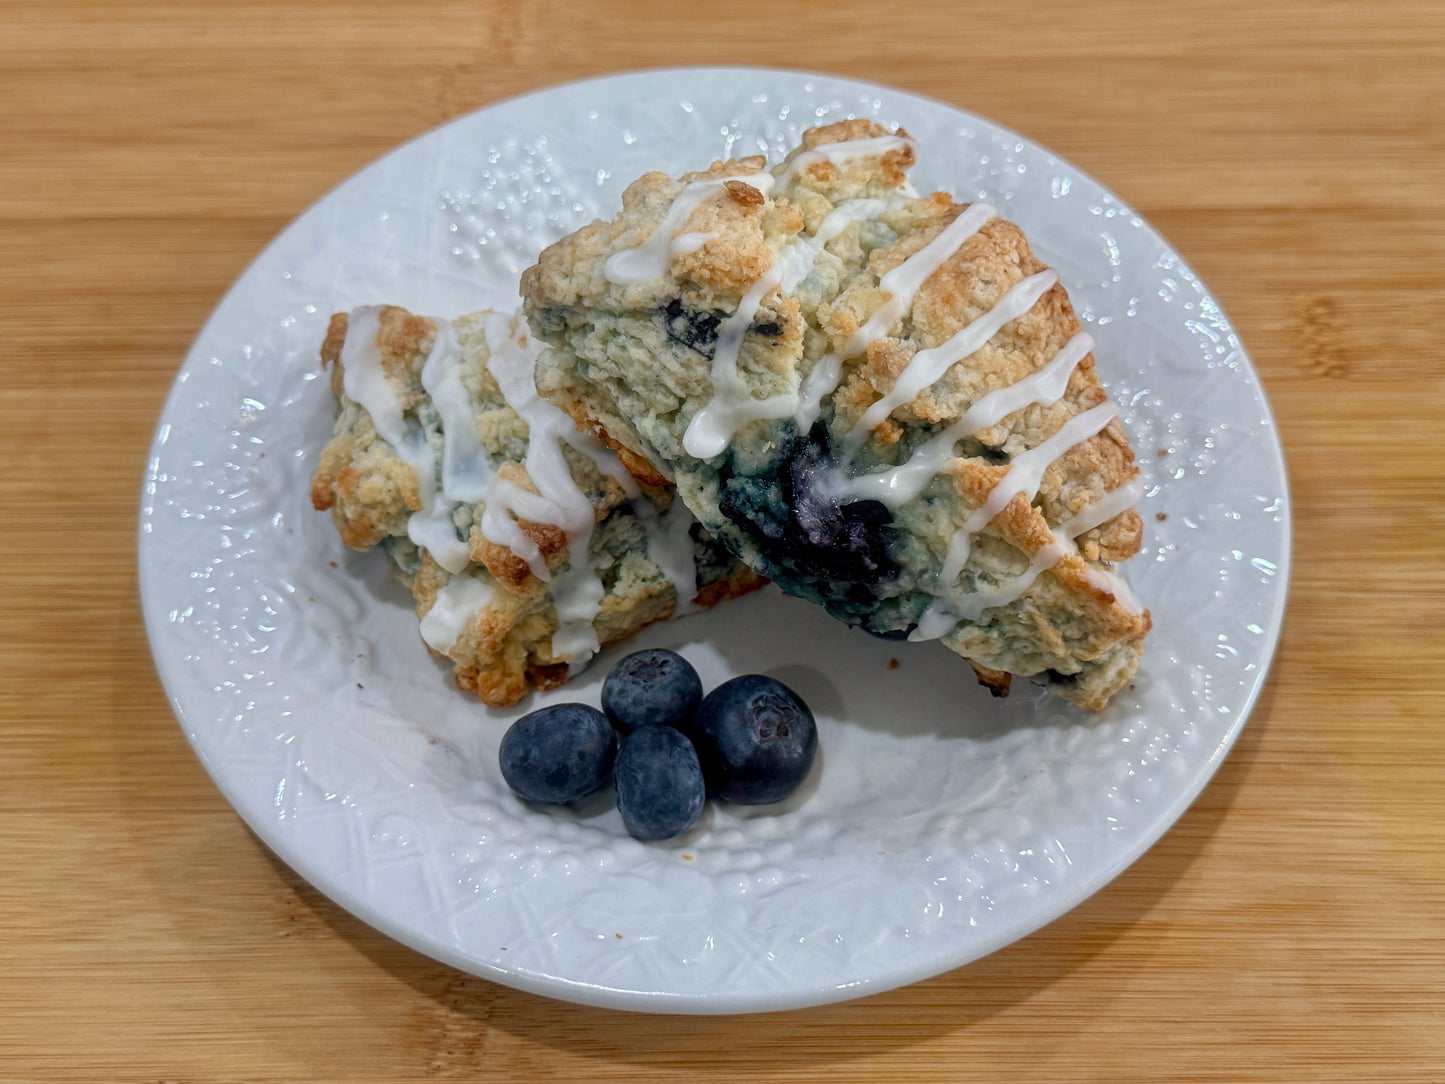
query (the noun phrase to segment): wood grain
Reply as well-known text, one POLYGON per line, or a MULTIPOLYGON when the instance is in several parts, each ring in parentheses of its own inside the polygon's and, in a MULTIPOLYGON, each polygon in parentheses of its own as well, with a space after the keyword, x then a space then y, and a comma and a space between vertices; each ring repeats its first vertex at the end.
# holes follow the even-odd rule
POLYGON ((1416 0, 1290 0, 1270 5, 1049 2, 1009 7, 734 2, 718 6, 537 0, 470 3, 116 3, 0 4, 0 439, 1 607, 0 1079, 56 1081, 745 1080, 1445 1081, 1445 729, 1437 686, 1445 661, 1445 488, 1439 468, 1445 382, 1438 313, 1445 284, 1445 7, 1416 0), (1222 301, 1259 367, 1284 434, 1297 517, 1292 598, 1274 674, 1239 745, 1180 824, 1112 885, 1038 934, 973 965, 902 990, 830 1008, 731 1020, 648 1017, 584 1009, 499 988, 416 955, 341 912, 271 856, 240 824, 188 749, 153 671, 139 618, 134 567, 137 500, 151 430, 177 365, 225 289, 278 229, 365 163, 448 118, 514 94, 611 71, 702 62, 818 69, 897 85, 991 117, 1060 152, 1116 191, 1171 238, 1222 301))

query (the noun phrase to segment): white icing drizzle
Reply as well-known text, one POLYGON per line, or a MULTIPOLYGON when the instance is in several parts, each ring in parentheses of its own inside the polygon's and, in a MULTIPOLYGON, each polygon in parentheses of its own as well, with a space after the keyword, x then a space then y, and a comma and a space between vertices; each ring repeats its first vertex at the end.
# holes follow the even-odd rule
POLYGON ((449 502, 435 502, 428 511, 415 512, 408 518, 408 536, 414 543, 430 552, 438 565, 450 572, 457 572, 466 567, 470 560, 470 547, 468 542, 458 538, 455 524, 451 516, 457 505, 449 502))
MULTIPOLYGON (((1077 556, 1079 552, 1074 539, 1131 508, 1142 498, 1144 487, 1142 478, 1136 475, 1133 479, 1086 506, 1072 517, 1054 528, 1050 542, 1038 550, 1023 573, 1008 583, 989 591, 978 591, 961 600, 937 600, 926 610, 909 639, 915 641, 932 640, 947 634, 959 621, 974 621, 988 609, 1008 605, 1022 596, 1043 572, 1054 568, 1067 555, 1077 556)), ((1083 574, 1095 588, 1113 595, 1128 609, 1138 613, 1141 604, 1123 577, 1113 570, 1087 565, 1083 574)))
MULTIPOLYGON (((888 199, 856 199, 842 202, 825 217, 811 237, 800 237, 781 254, 782 278, 780 285, 784 294, 791 294, 812 272, 826 244, 844 231, 849 225, 876 219, 898 201, 888 199)), ((809 431, 819 415, 823 397, 838 386, 841 375, 842 359, 835 354, 825 354, 812 368, 802 382, 794 415, 795 424, 800 432, 809 431)))
POLYGON ((676 257, 690 254, 696 251, 716 236, 716 231, 697 231, 678 234, 671 239, 668 248, 669 257, 676 257))
POLYGON ((598 439, 590 434, 578 431, 574 428, 562 434, 562 438, 576 450, 588 456, 600 472, 616 481, 630 500, 637 502, 643 496, 636 480, 626 469, 616 455, 598 439))
MULTIPOLYGON (((539 350, 529 342, 525 347, 514 332, 515 317, 491 312, 484 319, 483 326, 490 351, 489 368, 509 406, 528 424, 528 446, 523 466, 540 494, 531 494, 517 486, 496 481, 488 494, 482 522, 483 534, 509 511, 523 519, 552 524, 562 529, 568 543, 568 567, 553 580, 535 544, 526 555, 513 548, 539 579, 549 582, 560 625, 551 638, 553 655, 575 661, 595 655, 600 645, 592 625, 605 591, 589 560, 588 546, 596 518, 592 502, 574 481, 561 447, 575 427, 565 414, 541 400, 536 391, 533 373, 539 350)), ((505 530, 510 538, 521 532, 514 526, 505 530)))
POLYGON ((963 328, 942 345, 918 351, 899 375, 892 389, 864 412, 849 435, 849 441, 855 448, 898 407, 913 400, 921 391, 938 381, 954 364, 978 351, 1007 324, 1027 313, 1058 280, 1058 274, 1050 268, 1017 282, 988 312, 963 328))
POLYGON ((743 297, 737 310, 719 324, 712 365, 713 397, 691 418, 683 438, 684 451, 695 458, 708 459, 724 451, 739 428, 753 420, 783 418, 793 415, 799 400, 795 393, 783 393, 761 400, 754 397, 751 388, 738 372, 737 363, 744 336, 766 295, 779 286, 783 269, 776 263, 757 280, 743 297))
POLYGON ((842 358, 829 352, 819 359, 809 371, 801 385, 794 417, 795 424, 799 433, 808 433, 820 414, 822 399, 837 387, 841 379, 842 358))
POLYGON ((811 273, 819 256, 828 242, 840 235, 849 225, 876 219, 891 207, 898 205, 896 200, 877 198, 848 200, 838 204, 822 221, 811 237, 799 236, 785 249, 780 258, 782 266, 781 290, 786 294, 792 294, 798 285, 811 273))
MULTIPOLYGON (((952 598, 952 590, 970 555, 972 537, 992 520, 1021 492, 1032 501, 1049 466, 1069 449, 1101 431, 1119 413, 1115 403, 1103 403, 1070 419, 1048 440, 1015 458, 1004 478, 991 489, 984 503, 972 512, 954 534, 938 578, 940 597, 926 610, 909 639, 915 641, 934 639, 947 634, 960 620, 972 620, 991 606, 1003 605, 1022 594, 1042 570, 1053 567, 1073 546, 1072 539, 1136 503, 1139 493, 1132 485, 1121 487, 1057 527, 1052 540, 1037 553, 1020 579, 995 592, 982 592, 961 601, 952 598), (1112 514, 1101 520, 1094 517, 1113 508, 1112 514), (1009 593, 1016 584, 1017 593, 1009 593)), ((1138 606, 1126 584, 1121 596, 1127 605, 1138 606)), ((1121 584, 1122 578, 1104 573, 1121 584)))
POLYGON ((969 557, 972 536, 989 523, 1020 492, 1033 500, 1049 466, 1071 448, 1101 431, 1118 413, 1117 405, 1107 402, 1071 418, 1056 433, 1036 447, 1015 457, 1003 479, 992 488, 983 504, 973 511, 953 536, 939 579, 941 584, 952 585, 961 573, 969 557))
POLYGON ((738 181, 757 189, 765 196, 773 189, 774 179, 771 174, 761 174, 706 179, 687 184, 672 202, 662 220, 639 246, 613 253, 604 263, 604 276, 614 284, 631 284, 649 281, 665 274, 672 258, 694 252, 709 240, 714 234, 696 232, 677 235, 692 213, 705 201, 731 181, 738 181))
MULTIPOLYGON (((971 204, 926 245, 881 278, 878 287, 890 296, 836 353, 827 353, 813 366, 798 391, 758 400, 736 367, 744 336, 766 296, 776 288, 790 295, 811 274, 824 247, 851 224, 877 218, 891 205, 888 199, 857 199, 838 204, 810 237, 797 238, 745 294, 736 311, 720 323, 712 367, 713 397, 690 421, 682 444, 689 455, 705 460, 723 452, 738 429, 751 420, 792 416, 800 430, 808 430, 820 414, 822 400, 838 388, 844 359, 859 356, 911 311, 916 294, 937 269, 998 212, 986 203, 971 204)), ((1072 418, 1047 441, 1015 458, 1007 473, 953 535, 938 580, 944 590, 922 617, 910 640, 934 639, 990 608, 1017 600, 1046 569, 1078 551, 1073 539, 1124 511, 1139 500, 1143 484, 1137 479, 1097 500, 1060 525, 1019 577, 1002 587, 955 601, 951 590, 968 561, 973 537, 1020 492, 1033 499, 1049 466, 1072 447, 1102 430, 1119 411, 1108 402, 1072 418)), ((1045 366, 1016 383, 987 394, 945 430, 926 441, 902 467, 843 482, 843 495, 879 499, 894 507, 916 498, 952 455, 955 444, 1031 404, 1059 402, 1076 367, 1094 346, 1091 338, 1080 331, 1045 366)), ((961 361, 983 347, 1004 326, 1028 312, 1059 278, 1048 268, 1017 283, 991 309, 940 346, 918 351, 890 390, 864 413, 847 437, 855 451, 878 424, 961 361)), ((620 284, 643 282, 666 274, 671 258, 695 251, 715 235, 707 232, 678 233, 696 208, 732 178, 717 178, 686 185, 642 245, 612 255, 603 267, 607 280, 620 284)), ((677 587, 680 608, 691 601, 696 586, 686 519, 649 532, 649 553, 677 587), (673 547, 690 558, 684 561, 664 552, 673 547)), ((823 160, 839 163, 912 145, 905 137, 885 136, 830 145, 800 154, 775 174, 777 188, 784 188, 809 166, 823 160)), ((1136 610, 1139 604, 1125 581, 1111 570, 1090 566, 1084 571, 1090 582, 1136 610)), ((775 177, 762 174, 739 178, 769 195, 775 177)))
POLYGON ((952 631, 960 623, 960 619, 942 599, 935 599, 921 615, 915 628, 908 634, 909 642, 925 642, 940 638, 952 631))
POLYGON ((461 378, 462 355, 454 329, 449 321, 437 320, 435 340, 419 378, 440 416, 444 443, 442 475, 442 490, 450 500, 474 503, 483 500, 495 475, 490 457, 482 446, 476 427, 471 396, 461 378))
POLYGON ((431 648, 444 654, 450 651, 467 627, 472 617, 490 603, 493 593, 491 585, 473 576, 461 574, 452 576, 437 592, 432 606, 420 622, 420 632, 423 639, 431 648))
POLYGON ((996 209, 987 203, 976 203, 971 205, 918 251, 881 277, 878 288, 892 295, 845 344, 840 354, 845 358, 856 356, 864 352, 871 342, 886 335, 896 323, 911 311, 915 296, 927 279, 972 236, 997 214, 996 209))
POLYGON ((469 541, 459 538, 453 516, 459 500, 477 501, 492 477, 490 462, 481 449, 467 394, 459 375, 462 354, 453 329, 447 321, 437 320, 434 342, 422 369, 421 381, 441 416, 443 440, 442 497, 435 492, 435 464, 428 446, 424 481, 418 474, 418 483, 422 498, 422 508, 408 519, 408 537, 429 551, 440 566, 455 574, 463 570, 471 559, 469 541))
POLYGON ((907 462, 893 469, 849 479, 842 490, 849 497, 880 500, 893 509, 917 498, 952 456, 956 443, 996 424, 1009 415, 1032 404, 1053 404, 1063 397, 1073 371, 1094 346, 1091 336, 1081 331, 1071 338, 1048 364, 1021 380, 983 396, 949 426, 919 446, 907 462))
MULTIPOLYGON (((1133 507, 1142 499, 1145 487, 1142 476, 1136 474, 1129 482, 1082 509, 1057 529, 1071 541, 1086 532, 1111 520, 1116 516, 1133 507)), ((1125 608, 1136 613, 1141 612, 1144 607, 1122 575, 1110 569, 1089 565, 1085 571, 1086 577, 1094 587, 1107 593, 1112 593, 1125 608)))
MULTIPOLYGON (((451 517, 455 503, 436 499, 436 464, 423 427, 415 421, 406 419, 400 398, 382 368, 379 341, 381 306, 365 306, 351 312, 341 354, 344 392, 367 411, 378 434, 393 447, 399 459, 414 472, 421 508, 408 518, 408 535, 417 545, 426 547, 441 566, 454 573, 463 569, 470 558, 467 544, 458 539, 451 517)), ((447 352, 447 342, 438 330, 428 361, 447 352)))
POLYGON ((894 135, 886 135, 828 144, 797 154, 776 177, 779 188, 783 188, 793 181, 800 172, 817 163, 824 161, 841 164, 872 156, 880 156, 888 152, 916 146, 910 138, 894 135))
POLYGON ((837 354, 826 354, 811 370, 795 416, 800 428, 810 427, 817 417, 822 399, 836 390, 841 377, 843 360, 863 354, 872 342, 887 335, 896 323, 911 311, 915 296, 924 283, 970 237, 998 213, 996 209, 984 202, 971 205, 921 249, 881 277, 878 288, 890 293, 890 297, 846 342, 837 354))
POLYGON ((348 397, 362 406, 371 417, 375 431, 395 447, 401 443, 405 429, 401 403, 382 368, 379 341, 381 306, 363 306, 350 312, 341 354, 344 391, 348 397))
POLYGON ((1142 476, 1137 474, 1127 482, 1085 506, 1067 520, 1063 521, 1056 530, 1071 539, 1075 538, 1109 521, 1133 507, 1142 499, 1145 487, 1142 476))
POLYGON ((557 511, 554 505, 543 497, 519 486, 507 479, 497 478, 488 491, 480 522, 483 536, 493 543, 507 547, 527 564, 532 574, 546 583, 552 576, 538 546, 521 528, 519 519, 548 524, 557 511))
POLYGON ((673 585, 677 596, 674 618, 701 610, 694 601, 698 592, 695 548, 689 531, 695 520, 680 498, 675 496, 666 513, 658 517, 650 503, 643 501, 634 503, 646 531, 648 555, 673 585))
MULTIPOLYGON (((794 417, 801 429, 815 422, 823 398, 838 386, 842 359, 862 352, 871 341, 887 333, 910 309, 918 289, 960 246, 998 212, 988 204, 973 204, 917 252, 882 277, 879 286, 891 296, 848 341, 839 355, 821 358, 800 390, 757 400, 736 369, 744 335, 767 294, 788 282, 790 290, 805 277, 823 246, 850 223, 882 212, 886 200, 845 201, 824 220, 814 237, 795 242, 796 257, 785 253, 744 295, 737 310, 720 324, 712 364, 713 398, 691 418, 683 439, 684 450, 695 458, 708 459, 723 452, 738 429, 752 420, 794 417)), ((665 275, 672 257, 700 246, 711 235, 694 233, 677 234, 696 208, 731 179, 741 180, 768 194, 775 184, 772 174, 759 174, 736 178, 715 178, 689 183, 674 199, 661 221, 641 245, 612 254, 604 264, 604 277, 620 285, 646 281, 665 275)), ((784 185, 805 165, 825 159, 839 161, 881 153, 910 144, 904 137, 888 136, 836 144, 800 155, 778 176, 784 185)))
POLYGON ((1113 594, 1122 607, 1133 613, 1138 614, 1143 612, 1143 604, 1122 575, 1113 570, 1087 566, 1086 576, 1094 586, 1103 592, 1113 594))

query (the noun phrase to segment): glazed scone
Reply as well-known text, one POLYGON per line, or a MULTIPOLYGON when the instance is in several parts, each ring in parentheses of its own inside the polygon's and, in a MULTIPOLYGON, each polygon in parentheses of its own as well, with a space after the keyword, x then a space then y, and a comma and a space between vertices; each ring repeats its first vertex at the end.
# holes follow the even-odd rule
POLYGON ((334 316, 321 353, 340 407, 333 436, 323 450, 310 493, 315 508, 330 511, 344 543, 359 550, 382 545, 415 598, 423 639, 434 653, 451 659, 457 684, 496 708, 520 701, 530 687, 553 688, 585 664, 600 646, 625 637, 644 625, 749 591, 764 582, 705 535, 668 489, 640 489, 613 454, 536 396, 532 373, 537 351, 516 316, 481 311, 452 322, 420 317, 396 307, 369 307, 334 316))
POLYGON ((1127 437, 1095 374, 1091 339, 1082 332, 1058 276, 1035 257, 1021 231, 986 204, 958 205, 943 193, 920 198, 905 180, 916 151, 912 139, 864 120, 851 120, 806 132, 799 149, 770 171, 761 157, 734 160, 677 179, 651 172, 628 187, 617 219, 592 224, 547 249, 522 278, 523 307, 534 333, 548 344, 536 368, 539 392, 613 447, 636 477, 650 483, 672 482, 700 522, 758 572, 847 622, 884 637, 943 641, 1001 696, 1014 675, 1028 676, 1080 706, 1097 710, 1134 675, 1151 621, 1112 566, 1139 550, 1141 484, 1127 437))

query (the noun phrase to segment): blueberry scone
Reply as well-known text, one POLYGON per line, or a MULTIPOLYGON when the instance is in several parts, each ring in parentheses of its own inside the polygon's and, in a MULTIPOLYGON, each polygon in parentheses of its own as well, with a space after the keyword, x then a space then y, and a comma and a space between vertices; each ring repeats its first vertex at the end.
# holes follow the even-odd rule
POLYGON ((539 393, 613 448, 638 480, 673 484, 699 521, 755 570, 848 623, 884 637, 943 641, 1001 696, 1013 675, 1028 676, 1083 708, 1098 709, 1135 673, 1150 620, 1112 565, 1139 550, 1141 483, 1127 436, 1094 371, 1091 338, 1082 331, 1056 273, 1035 257, 1021 231, 986 204, 959 205, 943 193, 919 197, 905 179, 915 154, 914 141, 863 119, 806 131, 800 148, 770 171, 760 156, 729 161, 678 179, 650 172, 627 188, 619 217, 587 226, 544 251, 522 279, 523 312, 546 346, 536 370, 539 393))
POLYGON ((639 487, 613 454, 537 396, 532 378, 537 349, 516 316, 483 311, 452 322, 421 317, 395 307, 367 307, 334 316, 321 353, 340 406, 333 436, 323 449, 310 493, 315 507, 329 510, 344 542, 355 549, 383 546, 415 598, 423 639, 432 651, 451 660, 457 684, 497 708, 518 702, 532 686, 552 688, 586 663, 600 647, 651 623, 748 591, 764 582, 704 534, 670 490, 639 487))

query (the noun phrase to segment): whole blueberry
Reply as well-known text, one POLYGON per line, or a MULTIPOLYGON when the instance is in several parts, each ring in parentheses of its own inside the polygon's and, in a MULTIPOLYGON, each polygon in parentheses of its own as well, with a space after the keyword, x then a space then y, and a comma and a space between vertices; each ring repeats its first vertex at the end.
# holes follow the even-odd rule
POLYGON ((688 729, 702 696, 702 686, 699 676, 685 658, 670 650, 655 648, 632 653, 618 662, 605 678, 601 696, 602 709, 622 734, 626 735, 641 727, 659 724, 688 729))
POLYGON ((623 740, 613 767, 618 807, 627 830, 633 837, 645 841, 666 839, 681 834, 696 822, 704 806, 706 787, 697 755, 687 736, 670 726, 643 726, 623 740))
POLYGON ((586 796, 599 788, 608 780, 617 738, 606 716, 595 708, 574 702, 543 707, 519 718, 503 735, 499 755, 501 772, 508 785, 521 797, 537 802, 564 803, 586 796))
POLYGON ((784 800, 808 774, 817 750, 816 726, 810 710, 792 689, 769 676, 753 674, 734 678, 710 692, 698 709, 693 736, 710 794, 740 804, 766 804, 784 800))

